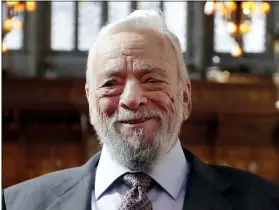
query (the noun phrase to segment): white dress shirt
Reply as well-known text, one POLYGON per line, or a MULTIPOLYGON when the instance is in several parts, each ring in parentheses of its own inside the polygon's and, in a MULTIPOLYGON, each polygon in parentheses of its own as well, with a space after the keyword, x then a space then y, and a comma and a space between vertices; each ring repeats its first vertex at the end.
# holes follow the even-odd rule
MULTIPOLYGON (((178 210, 183 208, 189 171, 189 165, 186 159, 181 146, 180 141, 178 141, 174 147, 157 163, 150 170, 145 172, 147 174, 155 180, 160 186, 156 185, 149 191, 147 195, 149 199, 152 202, 153 210, 168 210, 173 209, 178 210)), ((108 152, 107 148, 104 145, 103 147, 96 173, 95 184, 95 189, 92 193, 92 199, 91 204, 92 210, 114 210, 118 209, 126 193, 130 189, 122 182, 115 182, 120 176, 130 171, 130 170, 118 164, 113 160, 108 152)))

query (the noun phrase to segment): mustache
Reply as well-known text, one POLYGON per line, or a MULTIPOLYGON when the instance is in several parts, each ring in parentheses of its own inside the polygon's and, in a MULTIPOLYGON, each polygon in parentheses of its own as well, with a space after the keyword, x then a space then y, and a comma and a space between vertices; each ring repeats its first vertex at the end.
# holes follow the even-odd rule
POLYGON ((157 118, 164 119, 162 111, 156 110, 145 109, 133 111, 131 110, 120 109, 122 110, 117 110, 114 114, 114 115, 110 117, 114 122, 119 121, 124 121, 135 120, 151 118, 157 118))

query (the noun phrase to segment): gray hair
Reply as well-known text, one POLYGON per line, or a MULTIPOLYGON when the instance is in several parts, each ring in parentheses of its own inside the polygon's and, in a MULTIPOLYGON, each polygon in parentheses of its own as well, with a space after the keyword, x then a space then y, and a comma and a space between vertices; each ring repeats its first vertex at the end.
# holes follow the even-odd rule
POLYGON ((98 34, 95 42, 92 47, 89 51, 87 62, 86 79, 86 83, 89 87, 92 82, 93 60, 96 50, 97 44, 104 36, 119 30, 128 30, 126 29, 133 30, 144 29, 151 30, 158 33, 163 35, 169 40, 175 51, 177 59, 178 67, 178 76, 180 83, 183 87, 188 79, 188 75, 186 67, 184 61, 180 42, 176 35, 173 34, 167 27, 164 21, 163 17, 162 12, 158 12, 154 10, 136 10, 126 17, 118 21, 109 24, 103 27, 98 34))

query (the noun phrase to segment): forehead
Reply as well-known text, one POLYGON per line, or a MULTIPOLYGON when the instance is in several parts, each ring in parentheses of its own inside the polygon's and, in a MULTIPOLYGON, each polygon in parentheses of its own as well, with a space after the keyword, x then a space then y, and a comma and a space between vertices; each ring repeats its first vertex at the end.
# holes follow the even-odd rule
POLYGON ((120 31, 104 36, 100 42, 97 50, 99 54, 105 54, 111 52, 111 50, 118 49, 124 50, 137 48, 141 48, 148 47, 151 43, 152 47, 160 48, 158 49, 162 50, 163 49, 166 41, 164 37, 161 35, 152 31, 144 30, 139 30, 135 31, 120 31), (99 46, 101 45, 102 47, 99 46))
POLYGON ((101 40, 97 46, 96 51, 96 57, 95 61, 98 66, 95 70, 104 70, 108 67, 112 65, 121 68, 125 65, 126 59, 128 56, 135 63, 137 62, 146 65, 154 66, 162 68, 167 68, 167 65, 174 63, 176 63, 175 54, 171 44, 164 36, 151 31, 144 30, 146 31, 124 31, 115 33, 105 37, 101 40))

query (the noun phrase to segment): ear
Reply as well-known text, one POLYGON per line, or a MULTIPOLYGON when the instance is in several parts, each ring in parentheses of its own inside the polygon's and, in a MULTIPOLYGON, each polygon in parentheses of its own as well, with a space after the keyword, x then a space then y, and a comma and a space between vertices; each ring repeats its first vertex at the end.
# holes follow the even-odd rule
POLYGON ((89 100, 89 88, 87 84, 85 85, 85 89, 87 100, 89 100))
POLYGON ((92 125, 93 125, 91 118, 92 120, 91 115, 92 117, 92 110, 90 104, 90 98, 89 100, 90 95, 89 88, 87 84, 85 86, 85 91, 87 99, 88 104, 89 108, 88 106, 89 110, 88 108, 89 112, 88 115, 89 113, 89 119, 91 120, 89 120, 92 125))
POLYGON ((187 81, 187 82, 184 87, 183 90, 183 119, 184 121, 188 119, 191 112, 192 105, 191 96, 191 85, 190 81, 187 81))

